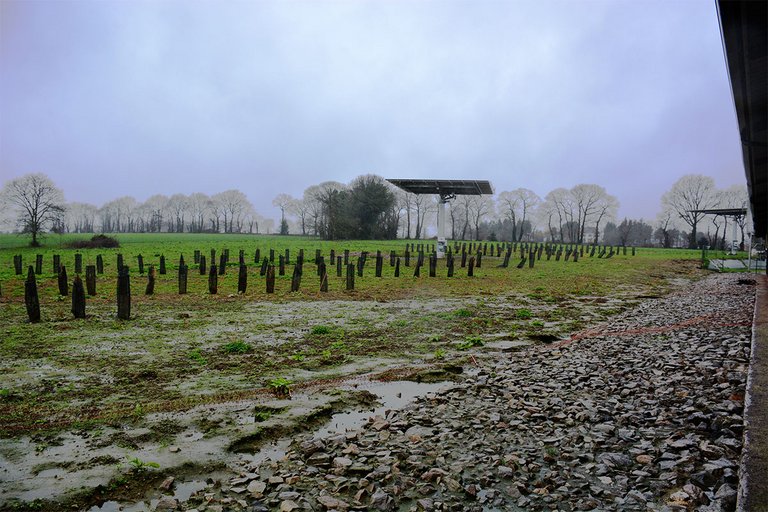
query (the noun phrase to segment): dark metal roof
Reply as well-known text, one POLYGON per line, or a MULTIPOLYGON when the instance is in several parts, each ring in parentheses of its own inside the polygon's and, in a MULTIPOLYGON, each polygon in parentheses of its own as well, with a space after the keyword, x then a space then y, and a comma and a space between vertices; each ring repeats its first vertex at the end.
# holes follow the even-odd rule
POLYGON ((744 216, 747 212, 747 208, 718 208, 712 209, 691 210, 690 213, 700 213, 713 215, 728 216, 744 216))
POLYGON ((768 2, 744 0, 718 0, 718 10, 725 53, 739 128, 745 170, 756 235, 764 237, 768 234, 768 30, 768 2))
POLYGON ((392 184, 408 192, 416 194, 434 194, 443 196, 458 195, 476 195, 493 194, 494 190, 490 182, 485 180, 435 180, 413 179, 386 179, 392 184))

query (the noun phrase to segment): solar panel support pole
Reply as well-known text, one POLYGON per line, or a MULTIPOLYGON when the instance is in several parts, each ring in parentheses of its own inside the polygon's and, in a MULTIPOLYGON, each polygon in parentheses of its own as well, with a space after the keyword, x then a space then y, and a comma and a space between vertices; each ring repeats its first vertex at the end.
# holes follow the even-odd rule
POLYGON ((446 234, 445 236, 446 227, 445 208, 447 200, 441 197, 438 204, 437 226, 438 230, 437 240, 436 257, 439 258, 444 258, 446 251, 446 234))

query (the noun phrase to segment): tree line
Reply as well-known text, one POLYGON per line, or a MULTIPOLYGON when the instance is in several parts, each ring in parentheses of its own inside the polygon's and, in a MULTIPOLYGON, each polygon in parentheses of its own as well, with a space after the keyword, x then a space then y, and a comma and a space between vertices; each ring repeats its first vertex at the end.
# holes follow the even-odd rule
MULTIPOLYGON (((459 196, 449 203, 446 219, 449 236, 453 240, 547 241, 563 243, 605 243, 617 245, 653 245, 668 247, 724 246, 728 219, 699 212, 711 208, 747 208, 748 198, 745 185, 718 190, 711 178, 700 175, 686 175, 679 179, 661 198, 661 211, 655 220, 616 218, 619 202, 600 185, 580 184, 568 189, 558 187, 542 197, 526 188, 503 191, 494 196, 459 196)), ((242 191, 229 190, 209 196, 201 193, 152 196, 142 203, 129 196, 117 198, 98 207, 87 203, 65 203, 63 192, 44 174, 31 174, 6 182, 0 192, 1 211, 12 213, 16 231, 32 234, 32 244, 38 244, 38 234, 46 231, 80 233, 108 232, 273 233, 275 220, 260 215, 242 191)), ((278 233, 318 236, 327 239, 420 239, 429 237, 428 227, 435 224, 437 201, 434 196, 408 193, 392 185, 381 177, 369 174, 357 177, 348 184, 330 181, 307 187, 300 199, 281 193, 271 203, 280 210, 278 233)), ((737 220, 742 244, 750 222, 748 215, 737 220)))

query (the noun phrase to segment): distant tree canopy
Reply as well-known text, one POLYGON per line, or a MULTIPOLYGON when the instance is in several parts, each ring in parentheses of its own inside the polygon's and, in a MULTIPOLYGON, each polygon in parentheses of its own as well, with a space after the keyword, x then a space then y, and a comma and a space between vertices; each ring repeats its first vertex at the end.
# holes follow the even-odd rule
POLYGON ((318 225, 319 233, 323 238, 331 240, 340 239, 396 239, 399 222, 399 213, 396 209, 396 198, 389 185, 377 176, 365 175, 357 178, 345 189, 330 189, 319 198, 321 205, 321 212, 318 225))

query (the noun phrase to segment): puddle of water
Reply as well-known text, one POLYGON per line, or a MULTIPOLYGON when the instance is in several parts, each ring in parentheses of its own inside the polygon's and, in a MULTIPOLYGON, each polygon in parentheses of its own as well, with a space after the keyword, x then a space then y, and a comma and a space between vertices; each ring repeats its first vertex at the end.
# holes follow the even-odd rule
POLYGON ((272 442, 271 444, 264 446, 256 453, 251 454, 243 453, 241 459, 253 467, 255 467, 267 461, 277 461, 281 459, 285 456, 292 441, 289 437, 272 442))
POLYGON ((384 416, 388 409, 400 409, 417 397, 436 391, 449 384, 443 383, 419 383, 408 381, 394 381, 385 383, 373 382, 368 382, 349 388, 357 390, 366 390, 378 396, 381 405, 371 409, 362 411, 349 411, 333 415, 327 424, 316 431, 314 436, 320 438, 342 433, 362 427, 369 418, 377 415, 384 416))

